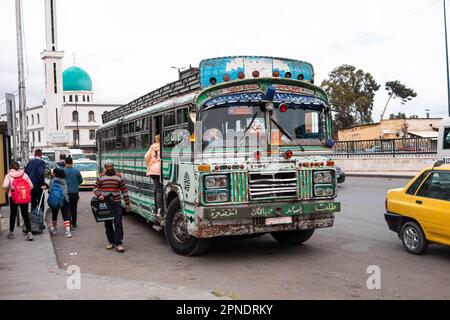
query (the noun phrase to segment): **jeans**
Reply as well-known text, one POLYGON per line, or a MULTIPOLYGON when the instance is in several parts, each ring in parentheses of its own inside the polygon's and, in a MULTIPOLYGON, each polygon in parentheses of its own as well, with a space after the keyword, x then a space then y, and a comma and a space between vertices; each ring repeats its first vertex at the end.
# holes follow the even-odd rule
POLYGON ((120 202, 116 202, 115 210, 117 210, 117 215, 115 220, 109 220, 105 221, 105 226, 107 238, 110 244, 119 245, 123 244, 123 233, 122 214, 122 210, 120 202))
MULTIPOLYGON (((31 211, 38 207, 41 196, 44 191, 39 187, 40 188, 33 188, 31 191, 31 211)), ((41 208, 42 212, 44 212, 45 194, 44 196, 41 204, 41 208)))
POLYGON ((17 204, 13 202, 12 198, 10 198, 10 231, 13 232, 15 227, 15 222, 18 212, 18 207, 20 206, 20 209, 22 217, 23 218, 27 233, 31 231, 31 227, 28 210, 28 204, 20 204, 22 205, 17 204))
POLYGON ((69 199, 69 208, 70 212, 71 222, 72 225, 76 225, 77 223, 77 206, 79 199, 79 193, 68 193, 69 199))
POLYGON ((52 221, 56 223, 59 211, 60 210, 61 210, 64 222, 65 221, 70 221, 69 205, 68 203, 64 203, 66 204, 60 209, 55 209, 51 208, 52 214, 52 221))
POLYGON ((152 175, 150 176, 153 182, 154 186, 155 206, 155 214, 157 213, 157 209, 162 209, 162 186, 160 182, 160 176, 156 175, 152 175))

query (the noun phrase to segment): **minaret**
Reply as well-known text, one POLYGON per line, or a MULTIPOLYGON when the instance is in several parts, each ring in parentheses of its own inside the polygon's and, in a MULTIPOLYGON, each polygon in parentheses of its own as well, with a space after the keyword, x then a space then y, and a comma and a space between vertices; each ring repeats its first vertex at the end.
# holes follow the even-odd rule
POLYGON ((44 126, 43 141, 47 146, 56 145, 60 145, 66 143, 67 137, 64 136, 65 132, 62 121, 60 121, 62 114, 63 95, 62 76, 62 59, 64 56, 64 51, 58 51, 57 38, 56 0, 45 0, 46 48, 41 54, 41 58, 44 62, 45 74, 46 102, 43 108, 43 122, 44 126))

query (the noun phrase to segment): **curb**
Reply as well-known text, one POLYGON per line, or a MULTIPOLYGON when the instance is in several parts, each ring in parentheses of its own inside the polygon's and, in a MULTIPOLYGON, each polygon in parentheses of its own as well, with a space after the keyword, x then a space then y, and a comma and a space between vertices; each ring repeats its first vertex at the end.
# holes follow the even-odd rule
POLYGON ((415 174, 407 174, 403 175, 395 174, 378 173, 374 174, 366 173, 356 173, 346 172, 346 176, 351 177, 360 177, 379 178, 390 178, 403 179, 407 179, 409 180, 415 177, 415 174))

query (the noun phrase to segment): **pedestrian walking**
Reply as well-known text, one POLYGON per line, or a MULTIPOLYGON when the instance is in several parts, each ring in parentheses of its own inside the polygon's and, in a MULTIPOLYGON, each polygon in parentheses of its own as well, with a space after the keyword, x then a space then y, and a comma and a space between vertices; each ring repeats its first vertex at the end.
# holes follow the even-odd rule
MULTIPOLYGON (((45 183, 45 162, 42 158, 42 150, 36 149, 34 154, 35 156, 27 165, 25 169, 25 173, 29 176, 33 184, 33 188, 31 191, 31 211, 35 210, 38 205, 41 198, 42 194, 49 186, 45 183)), ((41 204, 41 209, 44 213, 44 203, 45 199, 44 198, 41 204)))
POLYGON ((27 240, 32 241, 34 240, 31 231, 31 227, 28 209, 28 206, 31 201, 31 191, 33 188, 33 183, 29 177, 20 167, 19 163, 13 160, 10 165, 10 169, 5 176, 3 183, 3 187, 8 193, 10 205, 10 231, 8 235, 8 239, 14 239, 15 222, 18 212, 18 208, 20 207, 21 214, 26 228, 27 236, 27 240))
POLYGON ((151 146, 145 156, 145 160, 147 167, 146 175, 152 179, 154 187, 155 211, 155 217, 161 217, 162 199, 162 186, 160 180, 160 136, 159 134, 155 136, 154 140, 155 142, 151 146))
POLYGON ((106 160, 104 163, 105 172, 100 174, 97 179, 93 189, 94 195, 101 201, 105 201, 106 198, 112 196, 114 204, 111 206, 112 210, 116 210, 116 219, 105 221, 106 235, 109 243, 106 247, 107 250, 111 250, 115 247, 118 252, 124 252, 123 239, 124 236, 122 220, 121 195, 122 195, 126 206, 125 210, 129 212, 130 202, 126 185, 125 180, 121 173, 117 172, 114 168, 114 163, 110 160, 106 160))
POLYGON ((67 190, 67 186, 65 178, 65 174, 64 170, 57 168, 53 169, 53 176, 50 182, 49 189, 48 204, 51 209, 52 213, 52 226, 49 231, 54 234, 57 232, 57 220, 59 211, 61 210, 64 222, 65 234, 66 238, 72 238, 71 230, 71 225, 69 209, 69 199, 67 190))
POLYGON ((71 220, 71 228, 76 230, 77 226, 77 206, 79 199, 79 187, 83 180, 82 176, 79 170, 73 166, 73 160, 70 156, 65 159, 65 165, 64 172, 65 172, 67 188, 69 200, 69 208, 71 220))
POLYGON ((56 165, 57 168, 64 169, 66 164, 65 162, 66 156, 65 154, 61 154, 59 155, 60 161, 57 162, 56 165))

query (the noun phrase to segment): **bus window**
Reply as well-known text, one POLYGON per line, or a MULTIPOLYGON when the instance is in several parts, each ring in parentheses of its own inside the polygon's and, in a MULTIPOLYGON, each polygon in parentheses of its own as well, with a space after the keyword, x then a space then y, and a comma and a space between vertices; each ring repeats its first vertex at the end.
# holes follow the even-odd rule
POLYGON ((144 148, 148 148, 150 145, 150 134, 148 133, 146 133, 142 135, 142 147, 144 148))
POLYGON ((136 121, 135 126, 135 131, 138 132, 142 131, 142 121, 144 121, 140 119, 136 121))
POLYGON ((175 125, 175 112, 173 111, 171 111, 164 114, 163 122, 163 126, 166 127, 175 125))
POLYGON ((450 149, 450 126, 449 128, 445 128, 443 142, 443 149, 450 149))
POLYGON ((149 131, 150 129, 150 125, 151 119, 152 118, 148 117, 144 119, 145 124, 144 126, 144 130, 149 131))
POLYGON ((188 109, 186 108, 181 109, 177 110, 177 124, 183 124, 188 122, 188 109))
POLYGON ((131 136, 130 138, 129 136, 129 149, 135 149, 136 147, 136 138, 135 136, 131 136))

